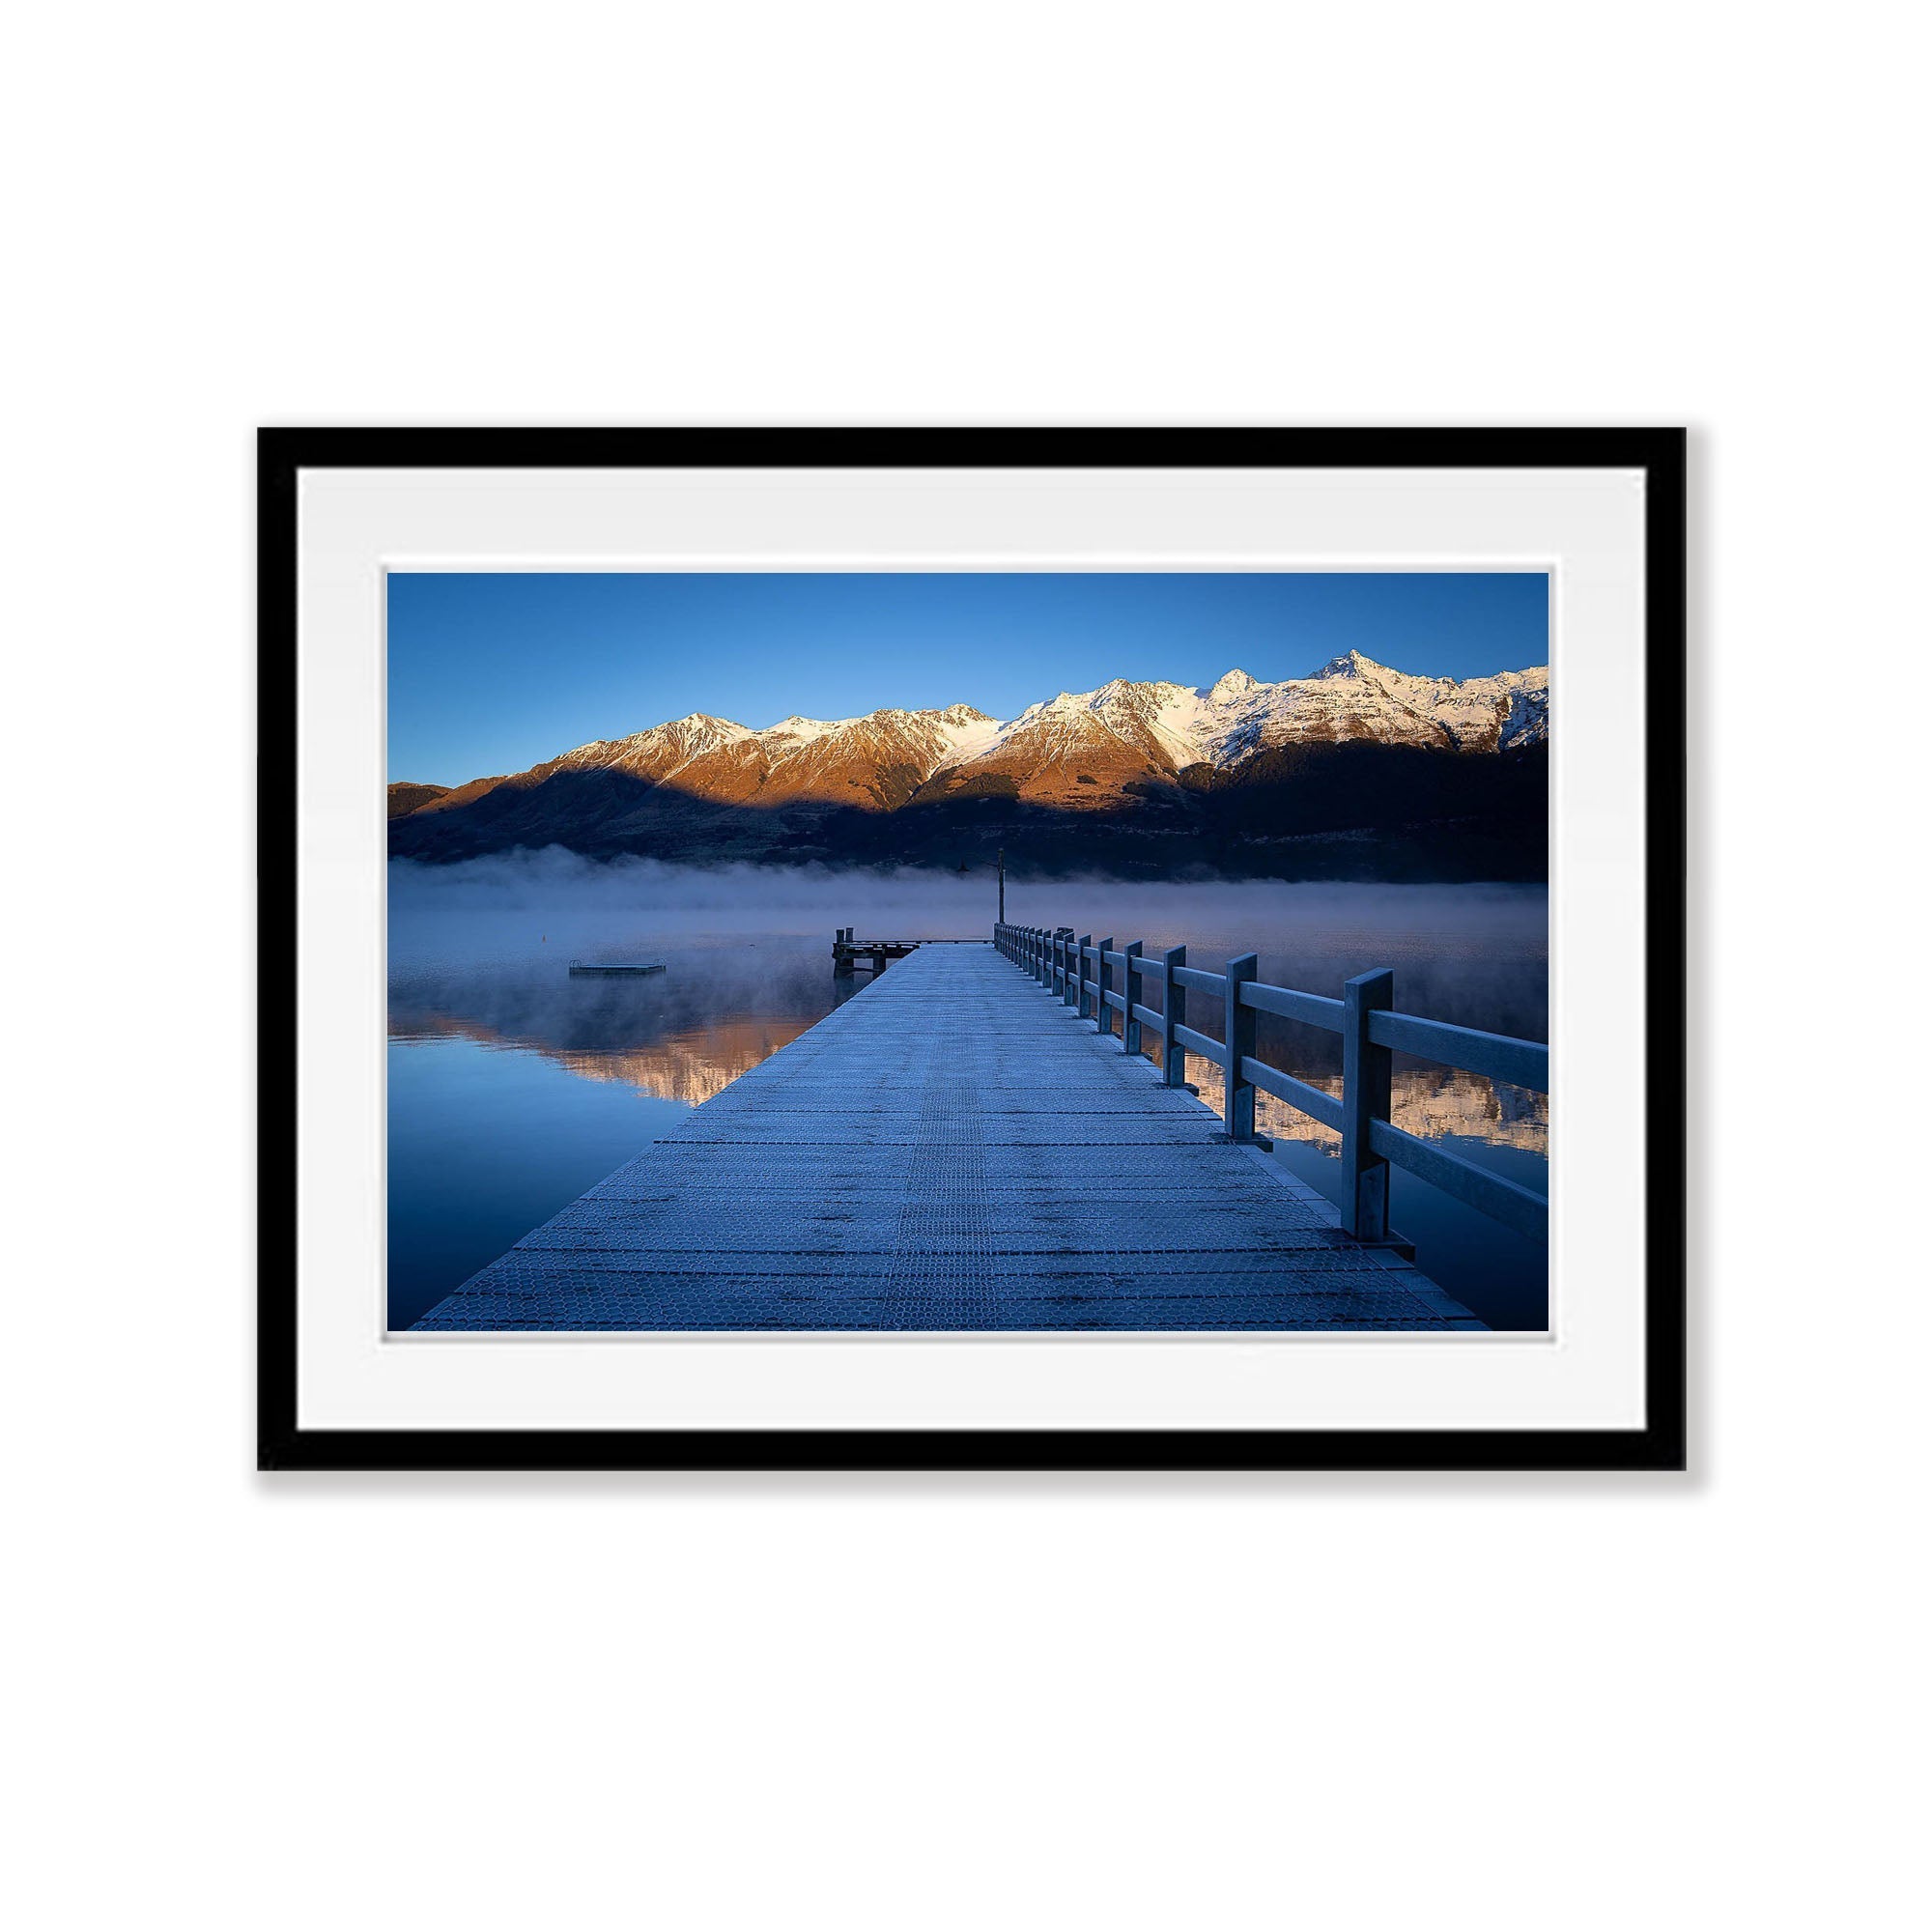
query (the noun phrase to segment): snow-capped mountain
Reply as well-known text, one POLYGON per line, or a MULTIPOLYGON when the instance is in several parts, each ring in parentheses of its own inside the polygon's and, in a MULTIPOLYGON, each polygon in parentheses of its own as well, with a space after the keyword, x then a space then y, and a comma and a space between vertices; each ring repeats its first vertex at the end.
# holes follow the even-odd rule
POLYGON ((1543 668, 1463 681, 1409 676, 1352 652, 1324 666, 1310 678, 1265 684, 1236 668, 1207 688, 1115 679, 1092 692, 1061 695, 1027 708, 1017 719, 992 727, 984 745, 935 770, 937 783, 956 790, 997 774, 1012 779, 1019 796, 1080 806, 1084 789, 1096 807, 1134 783, 1173 783, 1194 766, 1226 772, 1267 750, 1291 744, 1365 742, 1456 752, 1494 753, 1543 741, 1547 736, 1548 671, 1543 668))
MULTIPOLYGON (((991 773, 1011 776, 1026 792, 1088 781, 1098 790, 1137 776, 1171 780, 1193 765, 1232 768, 1263 751, 1289 743, 1363 741, 1463 752, 1507 751, 1547 738, 1548 672, 1541 668, 1461 681, 1407 675, 1350 651, 1304 679, 1264 684, 1236 668, 1207 688, 1115 679, 1088 693, 1062 693, 1003 723, 963 703, 937 710, 885 709, 848 720, 824 721, 792 716, 759 731, 709 714, 693 714, 621 739, 591 742, 520 776, 537 782, 558 772, 612 771, 720 802, 777 804, 814 800, 893 810, 928 781, 942 776, 965 784, 991 773)), ((418 807, 432 810, 456 793, 445 793, 418 807)))
POLYGON ((613 772, 655 784, 673 784, 688 796, 725 803, 772 806, 815 802, 893 810, 936 771, 971 757, 992 739, 999 723, 966 705, 956 704, 942 710, 883 709, 859 718, 829 722, 794 716, 757 731, 722 718, 697 713, 615 741, 593 741, 521 776, 540 781, 556 773, 613 772))
MULTIPOLYGON (((718 810, 750 807, 770 814, 751 847, 811 848, 812 828, 828 810, 897 815, 903 808, 1004 800, 1063 811, 1161 820, 1162 811, 1196 811, 1201 796, 1249 787, 1280 792, 1289 756, 1296 774, 1324 750, 1382 747, 1485 760, 1542 745, 1548 738, 1548 670, 1542 667, 1463 680, 1411 676, 1350 651, 1303 678, 1266 684, 1235 668, 1208 686, 1114 679, 1090 692, 1058 694, 1003 722, 962 702, 928 710, 885 709, 839 721, 792 716, 760 729, 700 712, 618 739, 590 742, 516 776, 475 780, 445 792, 419 785, 391 787, 391 850, 442 858, 519 843, 565 842, 581 849, 667 849, 704 819, 709 850, 724 829, 718 810)), ((1444 782, 1455 796, 1483 789, 1473 776, 1444 782)))
POLYGON ((1357 739, 1479 752, 1506 750, 1547 738, 1548 669, 1540 668, 1460 681, 1403 674, 1352 651, 1328 663, 1307 679, 1265 686, 1233 670, 1208 693, 1200 717, 1212 762, 1224 767, 1269 746, 1300 740, 1340 741, 1357 739))
POLYGON ((528 774, 547 778, 557 772, 610 771, 622 773, 655 784, 674 782, 693 795, 729 801, 749 797, 756 791, 762 773, 758 736, 729 720, 695 713, 621 739, 584 744, 528 774))
POLYGON ((1546 736, 1548 671, 1543 668, 1463 681, 1410 676, 1353 652, 1333 660, 1308 678, 1265 685, 1236 668, 1207 689, 1115 680, 1091 693, 1067 694, 1030 708, 1010 724, 1002 726, 987 756, 1015 742, 1038 747, 1043 755, 1058 757, 1091 737, 1090 722, 1132 748, 1179 769, 1201 761, 1224 769, 1270 746, 1301 740, 1331 742, 1358 739, 1457 750, 1497 751, 1546 736))

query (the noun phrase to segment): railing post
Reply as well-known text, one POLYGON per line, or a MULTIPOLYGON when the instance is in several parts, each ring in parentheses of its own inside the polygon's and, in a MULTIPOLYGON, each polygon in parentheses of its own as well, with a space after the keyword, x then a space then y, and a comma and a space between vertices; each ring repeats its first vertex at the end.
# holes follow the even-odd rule
POLYGON ((1135 941, 1123 948, 1128 962, 1122 969, 1122 991, 1125 1002, 1122 1032, 1123 1053, 1139 1056, 1142 1049, 1142 1029, 1140 1021, 1133 1014, 1136 992, 1135 963, 1143 954, 1143 942, 1135 941))
POLYGON ((1393 1008, 1393 972, 1385 969, 1357 976, 1345 983, 1343 1048, 1343 1225, 1347 1232, 1362 1240, 1380 1241, 1389 1238, 1389 1166, 1370 1147, 1370 1122, 1389 1120, 1392 1094, 1392 1053, 1370 1040, 1369 1014, 1393 1008))
POLYGON ((1088 950, 1092 945, 1092 935, 1082 935, 1078 943, 1077 1008, 1079 1017, 1084 1018, 1090 1017, 1090 999, 1085 969, 1088 950))
POLYGON ((1063 1003, 1071 1008, 1078 1002, 1072 964, 1075 943, 1074 936, 1069 928, 1064 936, 1063 952, 1063 977, 1062 995, 1063 1003))
POLYGON ((1239 987, 1258 979, 1258 954, 1250 953, 1228 961, 1224 1027, 1228 1063, 1225 1077, 1226 1121, 1231 1137, 1238 1143, 1254 1140, 1256 1090, 1240 1073, 1242 1060, 1255 1056, 1257 1016, 1254 1009, 1240 1005, 1239 987))
POLYGON ((1098 1031, 1109 1036, 1112 1032, 1112 1019, 1111 1010, 1107 1004, 1107 995, 1110 989, 1110 970, 1106 954, 1114 943, 1113 937, 1109 936, 1099 942, 1097 950, 1096 972, 1097 988, 1094 1016, 1098 1031))
POLYGON ((1175 1027, 1186 1021, 1186 989, 1175 979, 1175 969, 1187 963, 1185 945, 1165 950, 1162 958, 1163 1009, 1162 1042, 1163 1075, 1165 1085, 1172 1088, 1184 1086, 1185 1052, 1176 1043, 1175 1027))

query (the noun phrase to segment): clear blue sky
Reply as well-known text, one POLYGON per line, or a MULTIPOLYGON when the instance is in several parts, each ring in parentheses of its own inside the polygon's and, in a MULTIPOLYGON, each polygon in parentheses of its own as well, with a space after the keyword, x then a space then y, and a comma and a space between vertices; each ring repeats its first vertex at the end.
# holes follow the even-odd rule
POLYGON ((1234 667, 1266 682, 1304 676, 1350 647, 1406 672, 1462 678, 1548 662, 1547 580, 1542 574, 391 574, 388 581, 389 779, 446 783, 525 769, 584 742, 626 735, 698 710, 760 728, 791 714, 836 720, 886 706, 924 709, 963 701, 1003 720, 1063 691, 1085 691, 1115 677, 1208 685, 1234 667))

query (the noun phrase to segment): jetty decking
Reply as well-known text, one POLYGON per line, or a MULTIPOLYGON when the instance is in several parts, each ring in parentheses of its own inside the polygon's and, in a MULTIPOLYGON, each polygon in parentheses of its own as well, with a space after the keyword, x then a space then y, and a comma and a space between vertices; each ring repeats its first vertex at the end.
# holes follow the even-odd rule
POLYGON ((843 927, 835 934, 833 946, 834 978, 852 978, 862 961, 875 977, 883 973, 890 962, 905 958, 922 946, 946 945, 984 945, 985 941, 951 938, 932 940, 856 940, 856 927, 843 927))
POLYGON ((988 944, 919 948, 430 1310, 416 1330, 1093 1330, 1479 1329, 1484 1325, 1394 1250, 1343 1234, 1336 1210, 1255 1146, 1232 1142, 1217 1115, 1066 1006, 988 944))

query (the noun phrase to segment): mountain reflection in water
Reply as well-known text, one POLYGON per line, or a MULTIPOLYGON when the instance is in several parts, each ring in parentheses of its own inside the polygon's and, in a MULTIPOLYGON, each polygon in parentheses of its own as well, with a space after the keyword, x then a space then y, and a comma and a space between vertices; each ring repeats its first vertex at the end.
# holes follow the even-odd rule
MULTIPOLYGON (((670 1032, 659 1039, 634 1044, 557 1046, 528 1036, 505 1036, 481 1023, 441 1013, 412 1015, 392 1024, 391 1040, 469 1039, 490 1047, 539 1052, 574 1075, 593 1081, 625 1083, 641 1094, 694 1107, 707 1100, 808 1029, 810 1021, 729 1017, 670 1032)), ((641 1016, 633 1015, 611 1029, 619 1037, 634 1032, 641 1016)))
MULTIPOLYGON (((832 979, 829 918, 823 932, 713 938, 560 930, 510 931, 497 919, 438 922, 432 932, 393 926, 389 994, 389 1317, 392 1329, 407 1324, 527 1232, 869 982, 832 979), (668 972, 635 980, 569 978, 570 959, 664 959, 668 972)), ((1260 950, 1262 979, 1332 995, 1352 972, 1392 965, 1400 1009, 1495 1031, 1547 1038, 1546 955, 1540 893, 1512 895, 1509 918, 1297 922, 1260 947, 1254 930, 1163 932, 1151 924, 1131 931, 1149 950, 1185 942, 1191 962, 1217 971, 1230 953, 1260 950)), ((1397 1124, 1539 1188, 1547 1186, 1548 1097, 1398 1056, 1392 1114, 1397 1124)), ((1542 1251, 1399 1176, 1395 1222, 1420 1244, 1420 1264, 1495 1326, 1543 1327, 1547 1303, 1542 1251)), ((1257 1127, 1277 1140, 1278 1158, 1332 1196, 1337 1136, 1269 1095, 1258 1096, 1257 1127)), ((1261 1015, 1261 1057, 1327 1092, 1340 1091, 1340 1042, 1332 1036, 1261 1015)), ((1220 1071, 1197 1056, 1187 1065, 1204 1104, 1221 1108, 1220 1071)), ((1217 1004, 1197 995, 1190 1020, 1218 1035, 1217 1004)), ((512 926, 566 927, 565 920, 516 915, 512 926)), ((1443 901, 1440 891, 1423 895, 1416 909, 1427 915, 1443 901)), ((885 933, 890 916, 872 913, 867 926, 885 933)), ((1379 888, 1378 901, 1400 900, 1404 889, 1379 888)))

